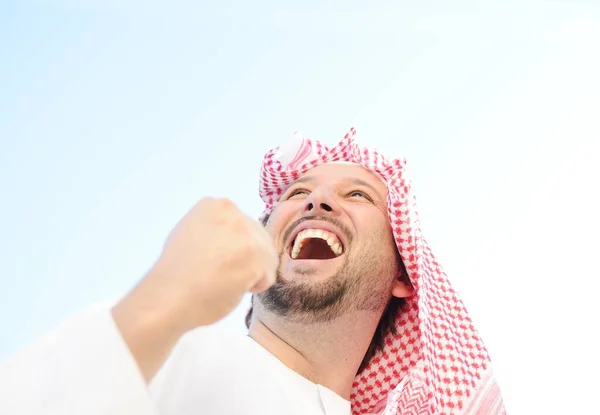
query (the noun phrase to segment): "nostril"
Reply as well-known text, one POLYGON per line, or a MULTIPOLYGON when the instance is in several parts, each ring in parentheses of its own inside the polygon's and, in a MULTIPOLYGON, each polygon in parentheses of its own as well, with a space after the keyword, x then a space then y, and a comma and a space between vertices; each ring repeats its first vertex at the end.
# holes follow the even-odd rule
POLYGON ((322 209, 323 209, 328 212, 331 212, 333 209, 328 205, 324 203, 321 203, 320 205, 322 209))
POLYGON ((312 203, 309 203, 307 207, 308 210, 312 210, 314 206, 313 205, 312 203))

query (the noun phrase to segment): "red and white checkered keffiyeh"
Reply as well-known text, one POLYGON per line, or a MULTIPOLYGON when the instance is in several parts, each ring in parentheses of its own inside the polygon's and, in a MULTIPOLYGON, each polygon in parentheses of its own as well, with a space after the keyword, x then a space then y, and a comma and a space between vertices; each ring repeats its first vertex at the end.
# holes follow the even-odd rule
POLYGON ((355 380, 351 397, 353 415, 380 414, 391 415, 432 414, 506 414, 499 389, 493 377, 488 353, 471 320, 464 305, 454 290, 421 233, 410 182, 406 176, 406 161, 402 159, 389 160, 375 150, 362 147, 355 143, 356 132, 353 127, 335 147, 329 147, 317 141, 305 138, 298 134, 284 146, 273 149, 265 155, 260 174, 260 195, 266 206, 261 219, 270 214, 286 188, 308 170, 320 164, 341 161, 357 163, 380 177, 387 184, 388 192, 387 208, 396 243, 416 293, 407 300, 407 307, 397 315, 396 335, 388 334, 383 350, 377 352, 363 372, 355 380))

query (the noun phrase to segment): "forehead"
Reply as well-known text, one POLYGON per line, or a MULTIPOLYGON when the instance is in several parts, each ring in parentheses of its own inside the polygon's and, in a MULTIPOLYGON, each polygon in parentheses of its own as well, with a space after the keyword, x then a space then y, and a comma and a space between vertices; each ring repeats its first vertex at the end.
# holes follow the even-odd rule
POLYGON ((313 168, 304 173, 296 182, 309 182, 316 185, 323 184, 327 184, 334 185, 342 183, 363 183, 368 186, 374 188, 383 198, 387 193, 387 186, 380 178, 360 165, 344 164, 333 164, 324 164, 313 168))

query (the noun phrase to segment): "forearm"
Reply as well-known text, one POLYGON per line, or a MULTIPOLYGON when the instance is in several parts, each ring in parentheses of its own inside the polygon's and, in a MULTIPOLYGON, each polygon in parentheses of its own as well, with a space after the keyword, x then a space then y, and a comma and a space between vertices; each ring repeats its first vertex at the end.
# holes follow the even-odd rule
POLYGON ((167 359, 179 339, 186 331, 182 326, 174 306, 166 306, 164 301, 165 295, 161 296, 149 293, 142 284, 135 289, 112 308, 112 314, 116 324, 122 336, 137 364, 146 382, 150 382, 167 359))

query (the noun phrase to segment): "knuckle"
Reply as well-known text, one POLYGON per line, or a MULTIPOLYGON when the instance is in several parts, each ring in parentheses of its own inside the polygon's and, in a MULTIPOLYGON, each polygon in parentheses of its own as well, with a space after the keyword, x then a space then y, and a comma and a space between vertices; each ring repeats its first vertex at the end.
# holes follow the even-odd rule
POLYGON ((210 205, 214 204, 216 199, 212 197, 203 197, 198 201, 198 205, 210 206, 210 205))
POLYGON ((200 200, 199 205, 201 205, 207 209, 211 211, 220 212, 228 212, 237 207, 231 200, 223 198, 205 197, 200 200))
POLYGON ((218 198, 220 199, 215 199, 215 204, 217 208, 224 209, 236 209, 236 206, 234 202, 229 199, 225 198, 218 198))

